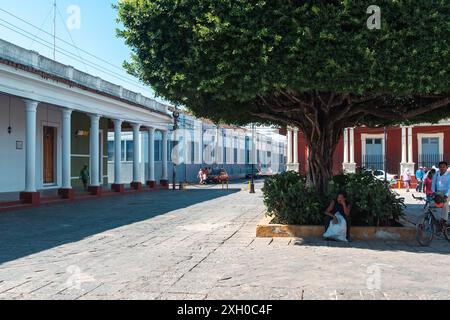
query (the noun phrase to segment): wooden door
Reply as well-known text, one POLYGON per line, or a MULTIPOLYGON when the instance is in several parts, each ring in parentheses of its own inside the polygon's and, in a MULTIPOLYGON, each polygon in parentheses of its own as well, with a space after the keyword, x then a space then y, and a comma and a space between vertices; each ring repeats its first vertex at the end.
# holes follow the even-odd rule
POLYGON ((44 184, 48 184, 55 183, 55 152, 56 128, 54 127, 44 126, 43 135, 44 142, 43 155, 43 170, 44 184))

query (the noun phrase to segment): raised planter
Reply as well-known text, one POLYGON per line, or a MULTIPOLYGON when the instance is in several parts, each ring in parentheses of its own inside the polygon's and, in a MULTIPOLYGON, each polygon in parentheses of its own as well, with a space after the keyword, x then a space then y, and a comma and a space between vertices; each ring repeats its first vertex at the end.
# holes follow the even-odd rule
MULTIPOLYGON (((317 237, 321 238, 324 233, 324 226, 309 226, 293 225, 271 224, 272 218, 266 217, 256 226, 256 236, 260 238, 290 237, 297 238, 302 238, 317 237)), ((381 240, 404 241, 414 241, 416 232, 415 228, 405 227, 357 227, 351 226, 351 235, 353 240, 381 240)))

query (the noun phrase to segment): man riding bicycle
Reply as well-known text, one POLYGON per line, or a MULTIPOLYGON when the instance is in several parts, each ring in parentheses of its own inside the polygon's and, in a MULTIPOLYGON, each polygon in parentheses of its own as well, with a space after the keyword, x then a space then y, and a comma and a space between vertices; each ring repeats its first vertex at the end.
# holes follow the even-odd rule
POLYGON ((440 224, 443 226, 447 225, 448 218, 449 212, 449 205, 450 183, 450 173, 446 170, 448 170, 448 163, 444 161, 439 163, 439 171, 433 176, 432 185, 432 190, 434 193, 442 195, 444 198, 444 204, 442 208, 442 212, 440 224))

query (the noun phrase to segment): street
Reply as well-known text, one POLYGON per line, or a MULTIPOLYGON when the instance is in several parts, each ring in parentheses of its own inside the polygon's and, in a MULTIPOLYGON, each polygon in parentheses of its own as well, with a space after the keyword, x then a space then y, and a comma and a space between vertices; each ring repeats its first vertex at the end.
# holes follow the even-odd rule
MULTIPOLYGON (((191 188, 185 191, 162 191, 45 207, 0 215, 0 299, 306 299, 450 299, 450 243, 436 239, 429 248, 420 248, 414 243, 357 241, 350 243, 327 242, 321 239, 255 239, 255 226, 264 214, 261 183, 257 184, 256 196, 249 194, 244 183, 231 184, 229 191, 218 188, 191 188)), ((419 205, 408 197, 407 201, 417 211, 419 205)))

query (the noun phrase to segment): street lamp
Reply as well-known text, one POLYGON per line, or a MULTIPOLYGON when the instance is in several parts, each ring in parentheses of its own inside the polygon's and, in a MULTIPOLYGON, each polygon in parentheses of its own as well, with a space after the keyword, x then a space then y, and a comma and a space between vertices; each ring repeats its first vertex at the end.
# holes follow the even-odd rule
MULTIPOLYGON (((177 140, 177 136, 178 122, 180 115, 180 114, 177 108, 175 108, 175 109, 173 112, 174 123, 173 130, 174 134, 173 138, 174 144, 177 140)), ((172 159, 173 165, 173 190, 176 190, 176 170, 177 166, 176 161, 178 159, 172 159)), ((173 152, 172 155, 173 157, 173 152)))

